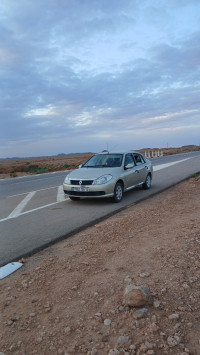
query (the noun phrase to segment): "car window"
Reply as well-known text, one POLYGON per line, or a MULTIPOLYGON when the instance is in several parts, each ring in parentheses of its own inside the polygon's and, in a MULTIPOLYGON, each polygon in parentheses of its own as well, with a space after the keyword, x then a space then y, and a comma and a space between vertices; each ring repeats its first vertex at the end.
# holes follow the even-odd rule
POLYGON ((135 162, 132 154, 126 154, 125 159, 125 166, 129 165, 127 164, 131 164, 135 165, 135 162))
POLYGON ((82 167, 120 167, 122 163, 123 155, 121 154, 99 154, 95 155, 86 162, 82 167))
POLYGON ((134 154, 134 158, 137 166, 138 165, 145 163, 144 162, 144 161, 143 157, 139 154, 134 154))

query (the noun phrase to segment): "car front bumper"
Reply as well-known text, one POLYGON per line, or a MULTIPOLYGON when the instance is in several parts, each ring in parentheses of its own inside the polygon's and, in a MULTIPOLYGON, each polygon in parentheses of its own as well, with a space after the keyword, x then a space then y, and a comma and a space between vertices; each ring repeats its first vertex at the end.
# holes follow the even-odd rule
POLYGON ((66 195, 74 197, 93 198, 104 198, 113 196, 114 188, 114 184, 110 185, 111 184, 95 185, 88 185, 90 186, 85 185, 81 187, 79 187, 76 185, 74 185, 63 183, 63 190, 66 195))

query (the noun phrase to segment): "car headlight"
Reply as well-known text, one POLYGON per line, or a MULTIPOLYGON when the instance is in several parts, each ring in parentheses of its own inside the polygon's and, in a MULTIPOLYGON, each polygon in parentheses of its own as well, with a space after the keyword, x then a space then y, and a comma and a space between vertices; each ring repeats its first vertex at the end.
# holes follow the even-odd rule
POLYGON ((64 181, 64 183, 69 184, 70 184, 70 180, 68 175, 67 175, 64 181))
POLYGON ((112 175, 108 174, 106 175, 104 175, 93 181, 93 185, 101 185, 106 183, 112 179, 113 177, 112 175))

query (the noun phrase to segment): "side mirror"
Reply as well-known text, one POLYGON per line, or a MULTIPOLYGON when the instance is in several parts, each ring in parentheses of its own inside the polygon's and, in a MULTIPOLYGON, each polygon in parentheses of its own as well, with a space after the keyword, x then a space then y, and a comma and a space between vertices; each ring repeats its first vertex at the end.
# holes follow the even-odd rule
POLYGON ((80 164, 79 167, 80 169, 82 166, 82 164, 80 164))
POLYGON ((130 169, 134 167, 134 164, 132 163, 130 163, 125 166, 125 170, 130 169))

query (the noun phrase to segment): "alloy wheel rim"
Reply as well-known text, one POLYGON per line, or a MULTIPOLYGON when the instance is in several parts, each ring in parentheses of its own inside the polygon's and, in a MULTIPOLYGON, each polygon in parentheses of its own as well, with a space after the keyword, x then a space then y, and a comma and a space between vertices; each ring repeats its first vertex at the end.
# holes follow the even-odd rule
POLYGON ((147 182, 146 182, 148 187, 150 187, 151 181, 151 179, 149 175, 147 177, 147 182))
POLYGON ((122 198, 122 190, 121 186, 118 186, 116 190, 116 196, 118 200, 122 198))

